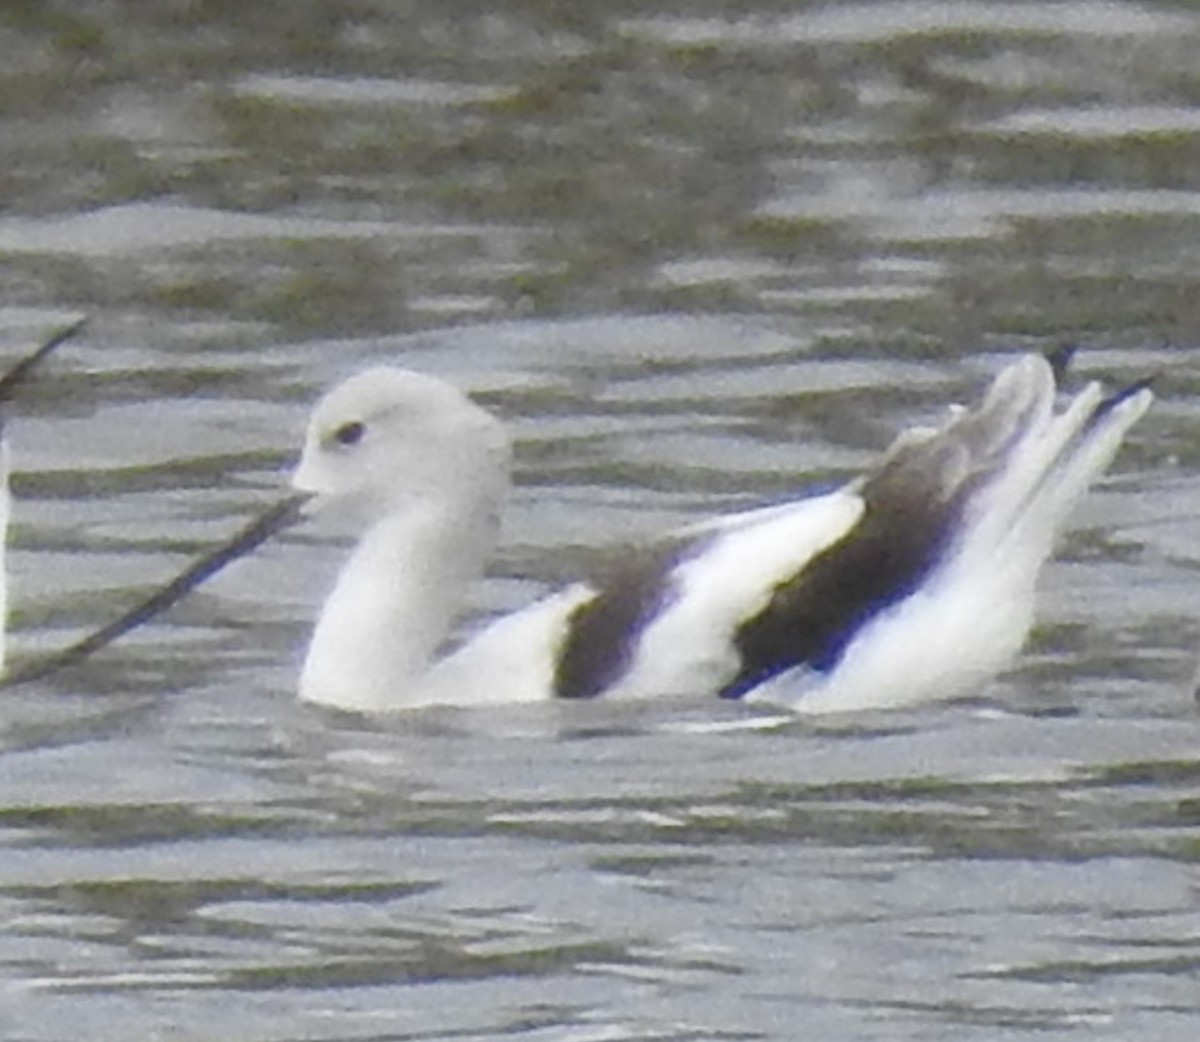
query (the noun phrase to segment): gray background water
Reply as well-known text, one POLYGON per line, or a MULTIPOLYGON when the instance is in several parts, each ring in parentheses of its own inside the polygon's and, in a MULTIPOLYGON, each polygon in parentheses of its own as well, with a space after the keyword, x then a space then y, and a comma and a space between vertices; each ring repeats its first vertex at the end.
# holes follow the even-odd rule
POLYGON ((93 321, 23 400, 11 426, 21 503, 15 542, 16 657, 29 658, 104 620, 272 498, 299 439, 308 405, 335 377, 382 358, 452 376, 496 407, 519 436, 518 484, 501 554, 476 611, 518 604, 622 540, 852 474, 900 428, 974 392, 1009 351, 1080 342, 1082 371, 1126 379, 1156 371, 1161 400, 1083 510, 1045 579, 1030 652, 990 690, 955 705, 746 731, 740 706, 565 707, 407 716, 386 726, 315 712, 293 701, 298 654, 340 549, 316 528, 267 549, 142 633, 53 684, 5 693, 0 733, 0 1030, 6 1040, 715 1039, 1194 1039, 1200 1010, 1200 728, 1189 687, 1200 634, 1200 349, 1200 12, 1187 2, 933 3, 510 2, 7 0, 0 8, 0 348, 12 358, 55 324, 84 313, 93 321))

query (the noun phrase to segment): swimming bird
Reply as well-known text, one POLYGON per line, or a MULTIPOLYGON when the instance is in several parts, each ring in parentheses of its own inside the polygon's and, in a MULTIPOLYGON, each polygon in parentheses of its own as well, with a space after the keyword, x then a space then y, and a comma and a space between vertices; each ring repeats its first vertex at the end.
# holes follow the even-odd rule
POLYGON ((7 618, 8 596, 7 569, 7 532, 11 518, 12 500, 10 489, 10 453, 6 429, 7 416, 4 406, 12 400, 17 389, 43 359, 82 328, 86 321, 82 319, 57 331, 0 377, 0 670, 4 669, 7 649, 7 618))
MULTIPOLYGON (((430 704, 472 705, 533 699, 701 695, 768 700, 812 712, 889 707, 973 693, 1014 658, 1031 627, 1037 577, 1067 516, 1153 400, 1144 380, 1110 394, 1092 382, 1056 410, 1056 366, 1032 354, 1006 366, 976 405, 953 408, 941 426, 904 431, 869 472, 834 491, 713 519, 624 555, 616 566, 489 623, 454 650, 442 650, 473 583, 481 577, 496 538, 497 520, 509 482, 511 444, 500 422, 458 389, 429 375, 382 366, 352 376, 323 396, 312 414, 293 485, 298 492, 128 616, 137 624, 279 528, 313 512, 340 515, 358 539, 318 617, 300 677, 299 696, 310 702, 370 713, 430 704)), ((120 620, 83 649, 84 655, 124 631, 120 620)))

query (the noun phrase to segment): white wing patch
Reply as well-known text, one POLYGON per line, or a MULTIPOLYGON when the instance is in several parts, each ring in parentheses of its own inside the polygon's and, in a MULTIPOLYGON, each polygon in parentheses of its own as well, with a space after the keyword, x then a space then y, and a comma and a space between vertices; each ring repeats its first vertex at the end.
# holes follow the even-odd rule
POLYGON ((651 621, 637 641, 630 668, 620 682, 607 692, 608 697, 711 694, 736 674, 739 663, 733 640, 739 625, 764 609, 778 585, 803 568, 814 556, 843 537, 862 515, 863 501, 852 491, 842 490, 805 501, 729 517, 723 525, 711 527, 716 534, 694 557, 686 558, 670 572, 671 593, 664 610, 651 621))

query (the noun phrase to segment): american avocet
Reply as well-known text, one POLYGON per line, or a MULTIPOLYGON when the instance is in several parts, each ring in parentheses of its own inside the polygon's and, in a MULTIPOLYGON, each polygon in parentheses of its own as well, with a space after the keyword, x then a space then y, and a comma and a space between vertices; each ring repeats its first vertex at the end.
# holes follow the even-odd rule
MULTIPOLYGON (((508 484, 510 447, 501 423, 455 388, 428 375, 377 367, 337 385, 315 406, 293 485, 299 492, 132 614, 134 623, 179 598, 182 592, 304 513, 330 510, 351 520, 359 540, 319 615, 299 681, 301 699, 358 711, 377 712, 428 704, 466 705, 538 699, 701 694, 769 699, 811 712, 887 707, 971 693, 1010 662, 1030 630, 1036 578, 1062 522, 1153 399, 1143 382, 1107 396, 1092 382, 1056 412, 1054 366, 1032 354, 1006 367, 976 406, 954 409, 941 427, 904 432, 869 473, 834 492, 714 519, 629 556, 608 574, 576 584, 488 625, 454 652, 438 655, 471 586, 483 572, 508 484)), ((122 619, 79 647, 85 655, 133 624, 122 619)))
POLYGON ((53 334, 37 348, 19 361, 0 378, 0 670, 4 669, 7 649, 7 617, 8 595, 7 568, 7 533, 11 518, 12 502, 10 487, 10 453, 7 436, 4 406, 11 401, 15 392, 41 360, 72 336, 85 324, 83 319, 53 334))

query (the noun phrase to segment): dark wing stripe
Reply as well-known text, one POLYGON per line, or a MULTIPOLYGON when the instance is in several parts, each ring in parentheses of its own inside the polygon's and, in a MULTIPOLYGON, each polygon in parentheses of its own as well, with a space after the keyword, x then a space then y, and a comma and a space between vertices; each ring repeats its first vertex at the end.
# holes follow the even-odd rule
POLYGON ((823 672, 834 669, 854 637, 871 618, 914 591, 939 559, 974 480, 963 477, 963 451, 956 445, 915 446, 912 452, 902 452, 862 487, 865 509, 859 521, 844 537, 809 561, 802 571, 777 587, 766 609, 740 627, 733 640, 742 662, 738 673, 720 692, 722 698, 738 698, 776 675, 802 664, 823 672))
POLYGON ((1136 381, 1110 394, 1100 403, 1084 428, 1085 432, 1089 432, 1097 427, 1103 419, 1122 403, 1144 390, 1151 388, 1154 382, 1154 377, 1147 377, 1136 381))
POLYGON ((590 698, 601 694, 619 680, 629 669, 640 637, 648 623, 670 604, 675 592, 669 574, 685 554, 686 544, 670 544, 660 548, 638 551, 628 555, 592 582, 598 591, 595 596, 575 609, 568 618, 568 629, 558 656, 553 682, 554 696, 564 698, 590 698))
POLYGON ((1077 345, 1071 344, 1062 344, 1056 348, 1046 351, 1044 356, 1051 367, 1054 376, 1056 388, 1062 386, 1078 349, 1077 345))

